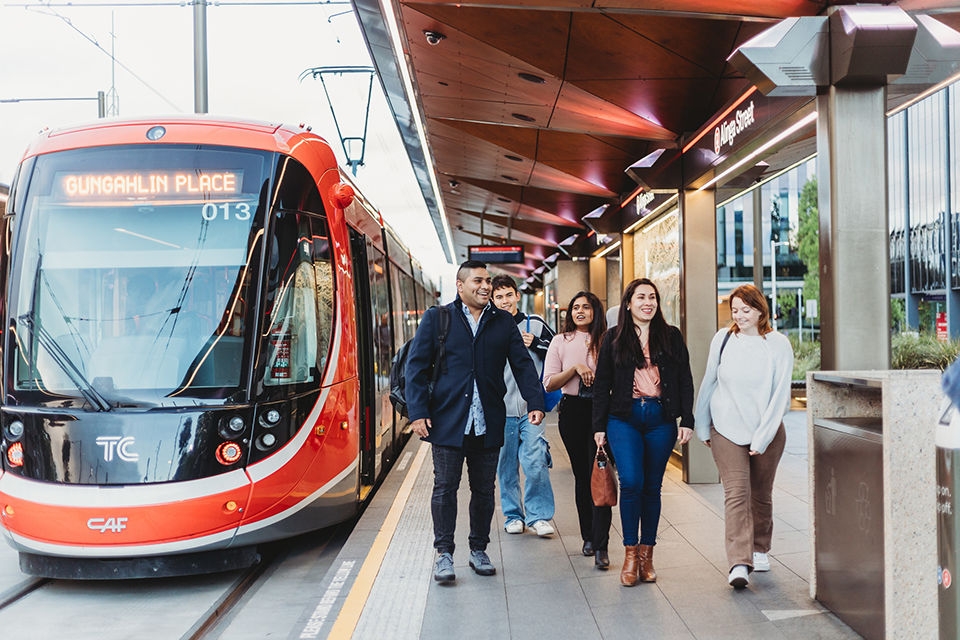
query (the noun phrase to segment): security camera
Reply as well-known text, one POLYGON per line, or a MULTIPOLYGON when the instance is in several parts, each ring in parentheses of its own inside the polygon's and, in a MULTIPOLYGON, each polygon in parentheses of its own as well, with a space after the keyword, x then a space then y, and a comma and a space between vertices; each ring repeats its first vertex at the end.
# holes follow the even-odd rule
POLYGON ((423 32, 429 45, 435 46, 439 44, 442 40, 446 38, 445 35, 437 31, 425 30, 423 32))

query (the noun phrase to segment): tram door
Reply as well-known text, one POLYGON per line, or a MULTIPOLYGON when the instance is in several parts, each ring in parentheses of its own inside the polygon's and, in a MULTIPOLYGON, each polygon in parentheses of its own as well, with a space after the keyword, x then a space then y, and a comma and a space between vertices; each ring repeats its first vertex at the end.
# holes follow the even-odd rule
POLYGON ((361 409, 360 442, 361 481, 365 491, 374 484, 385 466, 392 462, 394 438, 392 406, 389 401, 389 377, 391 346, 385 255, 366 237, 351 229, 351 238, 357 320, 358 364, 361 409))

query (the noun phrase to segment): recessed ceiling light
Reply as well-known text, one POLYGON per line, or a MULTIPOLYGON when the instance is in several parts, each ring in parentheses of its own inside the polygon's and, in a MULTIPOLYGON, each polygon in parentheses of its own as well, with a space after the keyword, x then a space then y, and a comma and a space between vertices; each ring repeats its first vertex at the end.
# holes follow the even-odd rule
POLYGON ((522 162, 523 158, 520 157, 515 155, 507 154, 504 157, 509 160, 517 162, 522 162))
POLYGON ((501 177, 509 181, 518 182, 519 180, 518 178, 504 174, 501 174, 501 177))
POLYGON ((535 118, 531 116, 525 114, 517 113, 510 114, 516 119, 526 122, 534 122, 535 118))
POLYGON ((523 72, 519 72, 518 77, 529 82, 538 84, 542 84, 546 82, 544 78, 531 73, 523 72))

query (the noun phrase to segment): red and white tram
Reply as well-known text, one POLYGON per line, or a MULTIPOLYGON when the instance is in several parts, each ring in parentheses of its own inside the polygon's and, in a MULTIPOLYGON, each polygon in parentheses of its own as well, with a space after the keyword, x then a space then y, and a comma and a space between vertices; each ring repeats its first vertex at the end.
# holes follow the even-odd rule
POLYGON ((258 544, 314 530, 352 517, 398 453, 406 435, 388 400, 391 353, 412 335, 420 314, 436 300, 419 267, 376 212, 350 184, 326 142, 303 128, 199 117, 114 121, 45 133, 27 151, 12 184, 3 221, 5 244, 0 266, 3 301, 2 413, 0 417, 0 522, 26 573, 55 577, 139 577, 223 570, 256 562, 258 544))

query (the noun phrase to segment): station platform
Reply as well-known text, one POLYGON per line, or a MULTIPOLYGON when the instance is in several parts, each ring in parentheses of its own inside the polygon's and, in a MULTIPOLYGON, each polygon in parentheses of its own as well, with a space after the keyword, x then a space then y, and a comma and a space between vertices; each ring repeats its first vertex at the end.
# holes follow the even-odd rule
POLYGON ((659 580, 625 589, 618 582, 623 553, 618 511, 615 506, 609 552, 612 567, 607 571, 596 570, 593 558, 582 556, 571 469, 556 427, 556 413, 548 414, 546 422, 554 465, 551 476, 557 504, 554 536, 541 539, 528 529, 524 534, 506 534, 498 503, 487 551, 498 571, 493 577, 477 576, 468 565, 467 480, 464 474, 460 492, 455 560, 456 583, 443 585, 434 582, 431 513, 432 465, 429 445, 413 438, 314 593, 319 597, 311 613, 301 613, 298 637, 348 639, 522 639, 713 638, 819 638, 824 640, 861 637, 809 596, 810 524, 805 411, 793 411, 786 417, 787 443, 776 481, 774 497, 775 525, 770 572, 751 574, 750 586, 737 592, 728 585, 723 539, 723 496, 720 484, 690 485, 682 482, 680 468, 669 464, 664 483, 662 516, 654 558, 659 580))

